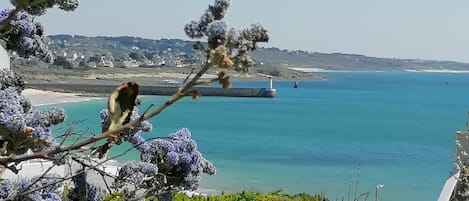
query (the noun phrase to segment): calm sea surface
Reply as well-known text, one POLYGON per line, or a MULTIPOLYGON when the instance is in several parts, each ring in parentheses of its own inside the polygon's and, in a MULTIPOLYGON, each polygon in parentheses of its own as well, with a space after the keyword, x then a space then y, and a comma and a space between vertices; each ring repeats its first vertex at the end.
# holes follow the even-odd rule
MULTIPOLYGON (((218 170, 216 176, 203 176, 201 188, 207 190, 223 191, 256 190, 267 191, 282 189, 287 192, 323 193, 332 199, 357 195, 366 192, 370 192, 370 199, 374 198, 375 186, 384 183, 384 188, 380 189, 379 196, 382 201, 406 200, 411 201, 423 201, 436 200, 445 181, 453 167, 454 133, 456 129, 465 129, 469 107, 469 74, 356 72, 324 73, 329 79, 318 81, 300 81, 297 89, 292 88, 293 81, 274 81, 278 96, 274 98, 250 98, 204 97, 197 100, 185 99, 177 103, 152 120, 154 127, 153 133, 144 134, 148 137, 164 136, 184 126, 190 129, 202 153, 215 164, 218 170)), ((69 121, 85 120, 77 129, 88 128, 95 133, 99 132, 99 111, 106 106, 104 99, 87 102, 58 105, 66 109, 69 121)), ((142 97, 144 106, 152 103, 161 104, 166 97, 142 97)), ((267 86, 267 81, 257 82, 236 82, 233 86, 267 86)), ((119 160, 138 159, 137 152, 132 152, 119 160)), ((124 148, 117 148, 112 153, 117 153, 124 148)))

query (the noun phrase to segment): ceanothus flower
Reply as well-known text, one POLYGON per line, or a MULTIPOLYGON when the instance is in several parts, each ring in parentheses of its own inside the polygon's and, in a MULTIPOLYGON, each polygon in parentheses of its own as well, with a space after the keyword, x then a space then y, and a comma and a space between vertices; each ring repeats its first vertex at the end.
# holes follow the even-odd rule
POLYGON ((205 173, 212 175, 216 173, 215 166, 202 156, 202 155, 197 149, 196 142, 192 139, 190 130, 186 128, 182 128, 176 132, 169 134, 167 138, 158 138, 153 140, 148 144, 151 148, 152 153, 146 152, 141 152, 141 157, 142 161, 158 165, 160 172, 165 175, 171 175, 171 179, 168 180, 170 185, 183 189, 196 190, 202 174, 205 173))
POLYGON ((61 201, 58 190, 63 185, 60 181, 61 176, 53 174, 48 174, 43 177, 37 176, 30 179, 28 178, 24 178, 19 181, 18 186, 16 190, 16 194, 21 196, 18 197, 19 200, 30 201, 44 200, 51 201, 61 201), (37 189, 40 188, 40 189, 22 196, 21 194, 31 189, 37 189))
POLYGON ((0 183, 0 199, 6 199, 9 195, 13 193, 13 183, 9 180, 2 180, 0 183))
POLYGON ((62 200, 60 196, 56 193, 44 193, 42 196, 42 200, 47 201, 60 201, 62 200))
POLYGON ((25 127, 25 121, 24 117, 20 114, 14 114, 12 115, 11 115, 4 120, 2 118, 2 122, 0 122, 1 126, 2 125, 8 130, 13 133, 19 134, 22 133, 22 132, 25 127))
POLYGON ((191 138, 191 133, 189 129, 185 128, 182 128, 177 131, 177 132, 169 134, 168 137, 172 139, 179 140, 190 140, 191 138))
POLYGON ((67 11, 73 11, 77 8, 79 4, 79 0, 56 0, 57 5, 58 4, 60 9, 67 11))
POLYGON ((225 22, 221 20, 219 20, 212 22, 208 27, 207 34, 210 41, 210 38, 226 38, 226 35, 228 31, 228 27, 226 23, 225 22))
MULTIPOLYGON (((34 16, 27 12, 21 11, 16 15, 15 15, 11 21, 9 21, 9 27, 11 28, 1 35, 6 42, 6 48, 17 52, 20 56, 27 57, 37 57, 47 62, 52 62, 53 58, 47 47, 45 38, 43 35, 44 32, 41 24, 34 21, 34 16)), ((9 9, 0 12, 0 23, 1 23, 8 18, 4 15, 8 16, 13 11, 9 9)))
POLYGON ((170 152, 166 153, 166 154, 164 158, 165 163, 170 166, 174 166, 178 164, 179 162, 179 154, 175 152, 170 152))
POLYGON ((20 92, 24 89, 25 85, 23 78, 19 75, 8 69, 4 69, 0 70, 0 90, 3 90, 7 88, 11 87, 15 88, 18 92, 20 92))
POLYGON ((52 147, 57 145, 55 138, 53 137, 51 133, 50 128, 44 127, 42 127, 38 126, 40 127, 35 127, 32 133, 31 132, 31 136, 44 142, 48 145, 52 147))
POLYGON ((8 132, 2 134, 0 143, 8 142, 9 148, 7 151, 6 155, 13 154, 21 154, 30 149, 34 151, 42 150, 48 147, 52 147, 57 145, 55 138, 52 135, 49 127, 63 122, 65 118, 65 113, 63 109, 54 108, 49 110, 37 111, 31 106, 31 102, 25 97, 20 94, 21 91, 24 84, 21 77, 9 71, 0 71, 0 83, 8 88, 0 88, 0 126, 8 132))
POLYGON ((142 162, 138 163, 134 161, 130 161, 121 166, 118 176, 113 185, 119 188, 124 187, 126 183, 131 183, 139 187, 143 188, 147 187, 151 187, 154 185, 158 185, 158 166, 154 164, 150 163, 142 162))
POLYGON ((163 154, 165 154, 169 152, 174 152, 176 149, 172 142, 164 139, 155 139, 149 144, 153 147, 159 149, 156 151, 162 151, 163 154))
POLYGON ((131 137, 130 142, 136 149, 142 153, 147 153, 151 151, 151 147, 150 146, 141 135, 137 134, 135 134, 135 135, 131 137))
POLYGON ((63 109, 59 108, 51 108, 51 109, 43 111, 36 111, 29 113, 28 114, 26 118, 27 118, 27 125, 33 127, 40 126, 49 127, 53 125, 56 125, 64 121, 66 117, 65 112, 63 109))
MULTIPOLYGON (((26 5, 26 6, 25 10, 32 15, 41 15, 45 14, 47 9, 53 7, 57 4, 60 9, 67 11, 71 11, 75 10, 78 6, 79 2, 78 0, 30 0, 29 5, 26 5)), ((17 0, 10 0, 11 4, 15 6, 17 6, 17 0)))
POLYGON ((204 29, 206 26, 204 27, 200 22, 192 21, 185 25, 184 30, 187 36, 188 36, 191 38, 202 38, 204 35, 204 29))
POLYGON ((228 8, 230 4, 230 0, 215 0, 215 4, 213 6, 209 6, 209 8, 207 12, 211 12, 213 15, 215 20, 219 20, 223 18, 224 18, 225 15, 228 8))
MULTIPOLYGON (((187 24, 186 24, 184 29, 187 36, 188 36, 195 39, 201 38, 204 36, 208 36, 210 37, 210 32, 207 32, 212 22, 218 21, 222 19, 223 19, 230 4, 230 0, 215 0, 215 1, 214 5, 210 5, 206 12, 201 16, 199 21, 191 21, 187 24)), ((211 36, 214 36, 213 33, 211 36)))

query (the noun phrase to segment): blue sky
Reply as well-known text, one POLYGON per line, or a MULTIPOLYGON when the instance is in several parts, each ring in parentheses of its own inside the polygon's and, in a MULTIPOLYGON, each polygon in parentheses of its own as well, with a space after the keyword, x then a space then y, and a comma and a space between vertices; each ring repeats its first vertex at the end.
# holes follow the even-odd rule
MULTIPOLYGON (((227 23, 236 28, 244 28, 258 22, 264 25, 269 31, 272 40, 265 47, 278 47, 282 49, 303 50, 330 53, 335 52, 359 54, 380 57, 449 60, 469 62, 469 1, 465 0, 291 0, 233 0, 226 18, 227 23)), ((167 38, 189 39, 184 35, 183 28, 188 20, 197 19, 213 0, 141 0, 137 1, 123 0, 81 0, 79 8, 74 13, 53 9, 39 19, 45 26, 47 34, 65 33, 92 36, 117 36, 128 35, 154 39, 167 38)), ((1 0, 0 8, 11 7, 8 0, 1 0)))

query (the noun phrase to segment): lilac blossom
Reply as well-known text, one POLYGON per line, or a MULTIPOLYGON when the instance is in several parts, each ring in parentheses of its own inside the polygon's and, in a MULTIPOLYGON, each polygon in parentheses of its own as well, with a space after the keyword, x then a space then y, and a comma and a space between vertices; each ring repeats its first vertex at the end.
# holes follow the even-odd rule
POLYGON ((23 85, 21 85, 22 81, 16 81, 13 79, 21 79, 21 77, 14 74, 15 73, 4 71, 0 71, 0 83, 10 87, 0 89, 0 126, 9 132, 3 132, 0 139, 8 142, 8 149, 6 154, 21 154, 30 149, 34 151, 39 150, 43 150, 44 148, 56 146, 57 144, 55 139, 52 135, 49 127, 63 122, 65 118, 65 113, 63 109, 54 108, 49 110, 39 111, 35 110, 35 108, 31 106, 31 102, 25 97, 21 95, 21 89, 17 89, 23 85))
POLYGON ((58 4, 60 9, 67 11, 73 11, 77 8, 79 4, 79 0, 55 0, 56 4, 58 4))
MULTIPOLYGON (((39 23, 35 22, 33 15, 23 11, 20 11, 17 15, 13 17, 9 24, 10 30, 3 33, 2 37, 6 42, 6 48, 12 50, 16 52, 21 56, 26 57, 37 57, 47 62, 52 62, 53 60, 52 55, 48 49, 46 44, 46 40, 43 34, 44 32, 42 25, 39 23)), ((0 12, 0 16, 8 15, 13 11, 8 9, 0 12)), ((6 17, 0 17, 0 23, 4 23, 3 21, 7 19, 6 17)))
POLYGON ((48 174, 43 177, 37 176, 30 179, 28 178, 24 178, 19 181, 18 186, 16 190, 16 196, 19 200, 32 201, 42 200, 59 201, 61 200, 59 195, 60 191, 59 190, 62 186, 62 182, 60 182, 60 176, 58 175, 48 174), (21 195, 31 189, 39 189, 32 192, 21 195))
POLYGON ((223 21, 222 20, 218 20, 216 21, 215 21, 208 26, 207 33, 208 40, 210 45, 214 47, 211 48, 216 48, 218 45, 226 43, 228 28, 227 24, 223 21))
MULTIPOLYGON (((61 9, 67 11, 71 11, 75 10, 78 6, 79 2, 78 0, 30 0, 29 5, 28 3, 24 9, 28 12, 33 15, 41 15, 45 14, 47 9, 52 7, 57 6, 61 9)), ((10 0, 11 4, 15 6, 18 6, 16 2, 21 0, 10 0)))
POLYGON ((1 181, 0 182, 0 199, 5 199, 13 193, 13 183, 9 180, 3 180, 1 181))
POLYGON ((142 153, 145 153, 150 152, 151 147, 150 146, 141 135, 137 134, 133 136, 132 136, 130 140, 131 144, 139 151, 142 153))
POLYGON ((204 26, 202 26, 202 23, 194 21, 192 21, 185 25, 185 26, 184 30, 187 36, 188 36, 191 38, 202 38, 204 35, 204 26))
POLYGON ((143 162, 138 162, 130 161, 121 166, 118 176, 114 183, 116 187, 120 188, 124 187, 126 183, 131 183, 140 188, 150 187, 153 185, 157 185, 158 166, 155 164, 143 162))
POLYGON ((208 9, 206 11, 201 17, 199 21, 192 21, 187 24, 186 25, 184 30, 185 30, 186 35, 190 37, 191 38, 201 38, 204 36, 209 36, 209 33, 207 33, 207 30, 211 23, 223 19, 230 4, 230 0, 215 0, 215 1, 214 5, 210 5, 208 9))
POLYGON ((215 19, 215 20, 219 20, 223 18, 224 18, 225 15, 228 8, 230 4, 230 0, 215 0, 215 4, 213 6, 209 6, 209 9, 206 11, 212 13, 215 19))
POLYGON ((48 49, 44 35, 44 30, 41 24, 35 21, 35 16, 37 16, 45 14, 47 9, 57 6, 61 9, 67 11, 74 11, 78 6, 80 0, 31 0, 18 2, 21 0, 9 0, 16 8, 19 12, 10 20, 5 22, 14 9, 8 9, 0 11, 0 22, 2 33, 1 31, 0 36, 6 43, 6 49, 13 50, 23 57, 36 57, 46 62, 53 63, 53 57, 51 53, 48 49))
POLYGON ((25 85, 25 84, 22 77, 19 75, 10 70, 6 69, 2 69, 4 70, 0 70, 0 90, 3 90, 7 88, 11 87, 15 88, 18 92, 20 92, 24 89, 25 85))
POLYGON ((171 176, 167 179, 171 185, 184 189, 188 189, 193 190, 197 189, 200 178, 203 173, 211 175, 215 174, 216 170, 212 163, 205 159, 197 149, 197 144, 191 137, 192 135, 189 129, 185 128, 181 128, 177 132, 169 134, 167 138, 159 138, 152 140, 149 144, 153 153, 145 152, 141 152, 142 161, 155 164, 164 168, 160 169, 160 173, 171 176))

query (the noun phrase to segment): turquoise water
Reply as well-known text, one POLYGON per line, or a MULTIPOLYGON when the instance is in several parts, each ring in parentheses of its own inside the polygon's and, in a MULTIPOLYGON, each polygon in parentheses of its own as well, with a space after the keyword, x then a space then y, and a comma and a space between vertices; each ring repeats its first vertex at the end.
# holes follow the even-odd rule
MULTIPOLYGON (((436 200, 443 185, 453 166, 454 130, 464 129, 469 109, 469 74, 421 73, 343 72, 339 73, 324 73, 329 79, 318 81, 299 81, 300 88, 294 90, 292 81, 274 81, 278 96, 274 98, 249 98, 203 97, 195 101, 188 98, 177 103, 152 120, 155 132, 146 136, 163 136, 182 127, 190 128, 201 152, 218 168, 217 176, 203 176, 201 188, 219 191, 235 191, 252 189, 266 191, 281 189, 288 192, 300 192, 323 193, 332 199, 344 197, 347 201, 349 186, 353 198, 357 181, 357 194, 370 191, 370 199, 374 198, 375 186, 380 183, 385 185, 379 192, 381 201, 404 200, 421 201, 436 200)), ((87 102, 64 104, 70 121, 84 120, 77 129, 88 128, 99 133, 99 110, 105 106, 105 100, 87 102)), ((161 104, 165 97, 143 97, 144 106, 152 103, 161 104)), ((266 86, 268 82, 235 82, 233 86, 266 86)), ((120 160, 138 159, 137 153, 133 152, 120 160)), ((113 149, 114 154, 120 150, 113 149)))

